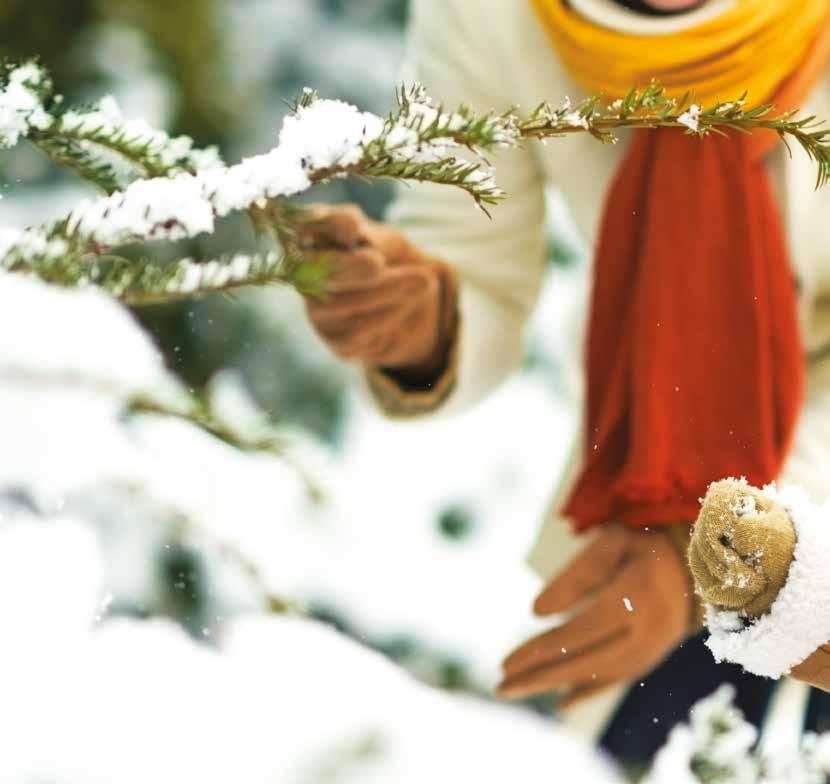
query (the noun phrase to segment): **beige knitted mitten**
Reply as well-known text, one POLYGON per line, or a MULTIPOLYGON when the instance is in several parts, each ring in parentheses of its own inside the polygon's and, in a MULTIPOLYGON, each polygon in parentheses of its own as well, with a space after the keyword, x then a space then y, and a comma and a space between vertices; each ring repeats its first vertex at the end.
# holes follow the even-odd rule
MULTIPOLYGON (((705 497, 689 548, 689 561, 698 595, 716 610, 737 612, 747 622, 767 616, 763 621, 776 622, 769 612, 779 593, 786 583, 796 548, 796 529, 788 511, 775 499, 744 482, 730 479, 714 483, 705 497)), ((791 668, 792 677, 830 692, 830 645, 818 645, 812 653, 791 668)), ((731 659, 747 666, 751 671, 778 677, 774 672, 766 672, 754 661, 737 656, 731 659)), ((763 644, 759 635, 749 649, 763 644)), ((712 649, 717 653, 725 649, 716 646, 712 649)), ((819 628, 818 616, 814 618, 819 628)))
POLYGON ((757 618, 768 611, 785 582, 795 548, 796 532, 786 510, 759 490, 745 483, 729 479, 712 484, 706 496, 692 535, 689 551, 689 561, 697 592, 705 602, 719 609, 741 611, 750 618, 757 618))

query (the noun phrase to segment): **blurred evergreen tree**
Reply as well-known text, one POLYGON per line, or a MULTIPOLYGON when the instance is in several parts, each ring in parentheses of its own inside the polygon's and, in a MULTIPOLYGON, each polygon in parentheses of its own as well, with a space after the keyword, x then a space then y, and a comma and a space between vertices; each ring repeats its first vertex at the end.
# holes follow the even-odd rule
POLYGON ((77 35, 96 19, 95 0, 39 0, 36 4, 26 0, 1 0, 0 5, 0 28, 4 33, 0 38, 0 57, 19 60, 38 55, 51 73, 60 75, 62 82, 72 83, 76 77, 69 55, 77 35))
POLYGON ((178 87, 178 105, 172 131, 191 135, 199 144, 225 142, 242 110, 227 78, 226 55, 218 16, 219 0, 94 0, 97 18, 102 21, 116 22, 140 30, 163 57, 169 75, 178 87))

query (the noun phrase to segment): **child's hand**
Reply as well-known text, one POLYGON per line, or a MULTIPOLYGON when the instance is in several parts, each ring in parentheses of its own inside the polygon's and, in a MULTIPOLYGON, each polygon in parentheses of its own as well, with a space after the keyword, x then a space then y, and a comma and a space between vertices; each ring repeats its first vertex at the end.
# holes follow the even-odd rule
POLYGON ((567 613, 570 620, 526 642, 512 653, 503 663, 503 679, 497 690, 500 696, 512 699, 553 691, 560 692, 560 708, 575 703, 612 684, 640 677, 650 671, 681 642, 689 629, 693 606, 690 600, 688 575, 683 558, 666 529, 660 528, 646 532, 619 525, 607 525, 600 530, 595 540, 547 585, 534 604, 534 612, 541 617, 567 613))

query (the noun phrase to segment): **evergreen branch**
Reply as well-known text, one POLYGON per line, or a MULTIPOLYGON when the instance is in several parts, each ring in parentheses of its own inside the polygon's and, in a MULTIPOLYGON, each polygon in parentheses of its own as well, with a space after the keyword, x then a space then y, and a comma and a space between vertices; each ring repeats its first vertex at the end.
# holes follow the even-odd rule
POLYGON ((80 178, 97 186, 107 193, 114 192, 125 186, 124 179, 110 163, 91 153, 74 140, 40 131, 34 131, 29 134, 29 141, 56 163, 77 174, 80 178))
MULTIPOLYGON (((401 93, 399 109, 385 121, 337 101, 320 101, 307 92, 298 104, 297 115, 286 119, 277 148, 233 166, 196 166, 195 173, 176 172, 182 158, 173 156, 166 141, 180 143, 190 156, 189 140, 172 140, 156 131, 146 137, 161 140, 164 166, 171 166, 172 175, 136 181, 104 198, 82 202, 63 219, 44 228, 27 230, 21 237, 1 248, 8 269, 26 269, 27 265, 42 276, 60 270, 55 258, 63 254, 70 265, 117 252, 121 246, 139 242, 183 239, 214 230, 216 220, 232 212, 247 211, 262 228, 262 207, 321 182, 350 175, 434 183, 458 187, 468 192, 480 206, 495 204, 504 196, 482 159, 467 162, 449 153, 454 147, 504 144, 516 135, 513 120, 491 114, 479 118, 466 108, 452 115, 430 106, 421 89, 401 93)), ((72 128, 84 130, 83 143, 106 141, 110 148, 146 159, 155 148, 126 135, 116 127, 101 128, 113 111, 105 106, 88 113, 65 112, 37 139, 54 138, 65 130, 70 117, 72 128)), ((122 264, 112 268, 135 292, 146 289, 148 297, 162 295, 168 300, 174 291, 160 289, 158 271, 144 275, 145 267, 132 273, 122 264)), ((266 223, 291 257, 290 218, 284 208, 266 223)), ((319 285, 321 276, 307 266, 295 264, 286 266, 296 273, 285 278, 294 286, 319 285)), ((264 282, 258 270, 245 279, 252 284, 264 282)), ((75 168, 92 171, 92 164, 85 160, 75 168)), ((175 293, 190 296, 184 288, 175 293)), ((233 285, 245 285, 240 277, 233 285)))
POLYGON ((38 229, 0 231, 0 268, 33 273, 61 285, 98 285, 128 304, 166 302, 244 286, 283 282, 317 297, 325 293, 325 263, 304 261, 296 231, 302 212, 285 200, 319 183, 348 176, 434 183, 464 189, 483 210, 505 198, 484 155, 501 147, 515 147, 528 138, 542 140, 585 131, 602 142, 614 143, 616 129, 673 127, 701 137, 709 133, 773 131, 785 141, 793 138, 818 165, 818 186, 830 179, 830 131, 811 117, 796 120, 794 111, 774 117, 771 104, 745 109, 745 97, 701 109, 688 94, 674 100, 655 82, 605 106, 596 95, 573 107, 569 100, 557 109, 545 102, 523 120, 511 111, 478 113, 464 105, 450 112, 432 103, 421 86, 399 88, 396 109, 385 120, 338 101, 320 100, 310 89, 303 92, 283 126, 277 148, 230 167, 222 165, 214 149, 195 150, 189 137, 172 138, 140 121, 122 122, 113 101, 106 99, 95 108, 80 110, 43 109, 52 85, 41 68, 29 63, 8 72, 6 91, 20 108, 9 128, 0 128, 0 141, 26 135, 53 158, 109 191, 111 195, 82 203, 61 220, 38 229), (200 264, 187 258, 166 267, 117 257, 119 248, 133 243, 190 238, 214 231, 216 220, 233 212, 247 212, 257 229, 283 248, 285 254, 238 254, 200 264), (120 173, 98 150, 121 158, 148 179, 137 179, 122 190, 114 190, 120 173))
POLYGON ((164 177, 186 172, 194 174, 201 169, 221 166, 222 162, 215 147, 200 149, 193 147, 192 138, 185 136, 171 137, 139 120, 123 121, 114 99, 104 99, 98 108, 66 111, 54 116, 48 127, 28 130, 28 140, 58 164, 63 165, 109 194, 124 188, 137 176, 143 178, 164 177))
POLYGON ((308 296, 322 296, 328 268, 324 260, 312 261, 271 252, 259 254, 234 254, 202 262, 187 258, 163 266, 146 258, 136 261, 112 255, 98 257, 73 254, 44 255, 30 261, 15 263, 8 258, 1 266, 9 271, 30 273, 52 284, 68 287, 96 286, 129 306, 160 304, 196 298, 215 293, 226 293, 243 286, 277 284, 289 285, 308 296))
POLYGON ((97 106, 87 109, 72 109, 64 111, 57 115, 53 124, 45 131, 40 132, 37 136, 53 136, 84 145, 98 147, 110 153, 114 153, 139 170, 142 177, 161 177, 183 172, 195 173, 199 170, 223 165, 216 147, 195 148, 189 136, 170 137, 165 131, 153 128, 142 120, 126 120, 122 118, 120 110, 114 99, 110 96, 102 100, 97 106))
POLYGON ((254 434, 245 432, 216 417, 205 402, 192 395, 189 408, 186 412, 178 408, 169 408, 157 401, 142 397, 135 398, 129 402, 128 413, 134 414, 149 413, 173 417, 192 423, 225 443, 244 451, 266 452, 282 457, 286 446, 286 440, 276 431, 266 427, 254 434))
POLYGON ((463 104, 453 111, 446 111, 441 105, 435 106, 423 85, 415 84, 410 86, 401 85, 396 94, 398 110, 391 115, 387 124, 390 136, 400 132, 394 130, 403 127, 415 133, 423 141, 445 143, 449 141, 458 146, 477 151, 515 146, 520 140, 518 121, 513 107, 499 114, 492 110, 482 114, 463 104))
POLYGON ((127 414, 155 414, 186 421, 240 451, 271 454, 287 462, 299 475, 310 499, 316 503, 321 502, 325 496, 324 492, 308 473, 290 454, 290 436, 269 424, 264 414, 252 403, 246 400, 244 405, 249 409, 239 421, 232 421, 226 416, 222 416, 214 402, 187 392, 187 406, 170 406, 157 399, 144 396, 135 397, 127 403, 127 414))
POLYGON ((588 133, 603 143, 616 143, 615 131, 622 129, 678 128, 688 134, 702 137, 712 133, 724 133, 727 129, 750 134, 761 129, 776 132, 785 143, 792 137, 818 166, 817 187, 823 186, 830 178, 830 129, 814 117, 796 119, 796 110, 773 116, 774 105, 768 103, 745 109, 746 95, 730 102, 718 102, 708 108, 692 103, 691 92, 676 99, 667 96, 664 88, 655 82, 640 90, 634 89, 623 99, 619 99, 607 105, 601 105, 599 97, 594 96, 573 107, 569 100, 557 109, 544 102, 527 118, 518 122, 519 135, 524 139, 546 140, 574 133, 588 133))

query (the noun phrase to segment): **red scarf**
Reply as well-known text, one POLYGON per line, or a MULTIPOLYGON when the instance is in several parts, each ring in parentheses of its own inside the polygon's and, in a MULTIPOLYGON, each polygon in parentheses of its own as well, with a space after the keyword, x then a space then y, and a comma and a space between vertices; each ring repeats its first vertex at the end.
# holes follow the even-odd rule
MULTIPOLYGON (((698 139, 670 129, 637 132, 608 194, 596 254, 586 362, 588 382, 584 466, 563 511, 580 529, 615 520, 639 527, 694 519, 709 482, 725 477, 742 476, 761 486, 775 479, 788 452, 801 405, 804 380, 804 357, 798 328, 796 290, 780 214, 763 162, 778 139, 772 132, 698 139)), ((826 63, 830 35, 824 32, 802 68, 779 89, 774 103, 785 108, 798 105, 818 79, 826 63)))

